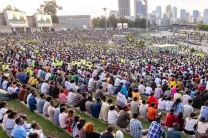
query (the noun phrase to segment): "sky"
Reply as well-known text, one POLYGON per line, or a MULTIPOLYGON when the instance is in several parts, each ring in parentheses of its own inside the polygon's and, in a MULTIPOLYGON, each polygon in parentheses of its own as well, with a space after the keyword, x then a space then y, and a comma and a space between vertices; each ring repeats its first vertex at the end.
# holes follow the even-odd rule
MULTIPOLYGON (((57 12, 57 15, 90 15, 93 17, 104 15, 104 11, 101 9, 105 7, 107 8, 107 15, 109 14, 110 10, 118 10, 118 0, 56 0, 59 5, 63 7, 63 10, 57 12)), ((208 8, 208 4, 207 0, 156 0, 148 0, 149 4, 148 13, 149 13, 156 9, 156 6, 162 6, 162 13, 166 12, 165 11, 165 7, 168 5, 176 6, 178 9, 178 16, 179 18, 180 9, 185 9, 192 14, 193 14, 193 10, 199 10, 199 12, 202 12, 201 16, 202 14, 203 16, 203 10, 207 8, 208 8)), ((40 3, 42 5, 44 0, 0 0, 0 10, 3 10, 7 5, 11 5, 18 8, 22 11, 26 12, 27 15, 33 15, 39 7, 40 3)), ((134 0, 130 0, 131 2, 131 15, 135 14, 134 13, 134 0)))

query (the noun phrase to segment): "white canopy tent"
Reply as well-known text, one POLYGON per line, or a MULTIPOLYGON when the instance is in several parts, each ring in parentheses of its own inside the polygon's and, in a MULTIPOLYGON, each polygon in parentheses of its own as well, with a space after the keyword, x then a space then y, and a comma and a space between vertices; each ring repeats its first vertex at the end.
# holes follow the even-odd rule
POLYGON ((167 51, 168 51, 172 53, 173 51, 173 53, 177 53, 178 54, 180 49, 179 46, 180 45, 169 44, 165 44, 163 45, 153 45, 149 47, 151 49, 149 50, 156 51, 164 51, 162 52, 167 51))

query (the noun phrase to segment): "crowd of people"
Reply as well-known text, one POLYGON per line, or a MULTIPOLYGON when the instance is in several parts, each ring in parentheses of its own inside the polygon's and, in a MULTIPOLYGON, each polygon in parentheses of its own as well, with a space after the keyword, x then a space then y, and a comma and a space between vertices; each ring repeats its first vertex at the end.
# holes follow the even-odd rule
MULTIPOLYGON (((113 124, 128 132, 134 138, 139 138, 145 135, 149 138, 157 138, 161 137, 176 138, 181 138, 182 131, 186 134, 198 138, 207 137, 208 127, 208 99, 207 56, 198 56, 187 52, 188 46, 181 45, 181 50, 187 51, 182 54, 178 54, 162 52, 145 51, 145 47, 140 47, 134 46, 130 43, 126 43, 125 46, 116 46, 108 45, 107 39, 103 39, 104 32, 100 31, 93 32, 91 31, 69 31, 71 32, 48 33, 48 37, 46 40, 41 38, 41 33, 34 33, 26 35, 22 34, 18 35, 2 35, 2 37, 9 40, 13 38, 15 42, 3 41, 0 43, 4 46, 1 51, 1 69, 9 73, 20 81, 13 78, 7 77, 1 74, 0 79, 2 89, 8 92, 11 99, 18 99, 28 105, 31 111, 37 110, 41 114, 49 118, 55 124, 71 133, 74 137, 87 138, 95 137, 100 138, 123 137, 121 131, 113 134, 113 124), (95 132, 93 123, 87 122, 79 116, 75 115, 75 110, 71 109, 67 109, 67 104, 89 114, 93 117, 106 122, 110 125, 105 133, 99 133, 95 132), (31 39, 38 39, 42 41, 42 44, 28 44, 27 41, 31 39), (143 129, 142 119, 147 119, 150 125, 148 129, 143 129), (37 93, 31 87, 36 88, 40 93, 40 98, 37 98, 37 93), (62 103, 59 108, 54 99, 57 99, 62 103), (167 135, 163 129, 165 125, 168 129, 167 135), (84 35, 87 39, 83 40, 84 35), (22 39, 26 41, 19 41, 22 39)), ((8 135, 12 135, 15 129, 22 122, 14 121, 12 131, 10 129, 8 135)), ((168 42, 165 38, 153 37, 152 42, 162 40, 168 42)), ((172 41, 183 41, 183 37, 176 37, 172 41)), ((111 31, 108 35, 112 37, 117 31, 111 31)), ((2 116, 3 122, 6 111, 3 109, 2 116)), ((142 39, 142 36, 137 36, 133 32, 133 37, 137 37, 142 39)), ((16 116, 16 120, 20 117, 16 116)))

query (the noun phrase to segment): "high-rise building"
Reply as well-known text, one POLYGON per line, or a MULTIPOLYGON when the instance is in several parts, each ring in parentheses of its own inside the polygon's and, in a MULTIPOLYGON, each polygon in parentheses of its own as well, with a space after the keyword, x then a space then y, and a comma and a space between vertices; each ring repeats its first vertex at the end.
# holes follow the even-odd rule
POLYGON ((172 12, 168 12, 168 18, 173 18, 173 13, 172 12))
POLYGON ((119 16, 121 17, 130 16, 130 0, 118 0, 118 4, 119 16))
POLYGON ((171 13, 171 5, 167 5, 169 6, 166 6, 166 13, 167 15, 170 11, 171 13))
POLYGON ((181 19, 185 20, 186 18, 186 10, 185 9, 181 9, 180 12, 180 19, 181 19))
POLYGON ((172 7, 173 18, 177 18, 177 7, 172 7))
POLYGON ((190 13, 188 12, 186 12, 186 20, 189 21, 190 17, 190 13))
POLYGON ((109 12, 109 16, 114 15, 117 19, 119 16, 118 11, 114 10, 112 10, 109 12))
POLYGON ((167 14, 165 13, 163 13, 163 18, 166 19, 167 18, 167 14))
POLYGON ((147 15, 146 5, 142 5, 142 13, 145 18, 147 15))
POLYGON ((134 16, 135 18, 139 18, 139 17, 143 16, 142 10, 143 12, 142 7, 142 1, 140 0, 134 0, 134 16))
POLYGON ((198 10, 193 10, 193 17, 195 18, 199 17, 198 14, 198 10))
POLYGON ((204 14, 203 23, 207 25, 208 25, 208 9, 206 9, 205 11, 204 9, 204 14))
POLYGON ((156 9, 156 18, 158 19, 162 18, 162 10, 161 6, 157 6, 156 9))

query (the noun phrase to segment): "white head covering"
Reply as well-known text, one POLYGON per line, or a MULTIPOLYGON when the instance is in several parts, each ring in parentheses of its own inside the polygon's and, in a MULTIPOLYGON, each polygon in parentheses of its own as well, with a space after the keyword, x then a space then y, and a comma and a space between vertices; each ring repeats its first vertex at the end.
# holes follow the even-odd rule
POLYGON ((119 129, 116 133, 115 138, 124 138, 123 135, 123 134, 119 129))

